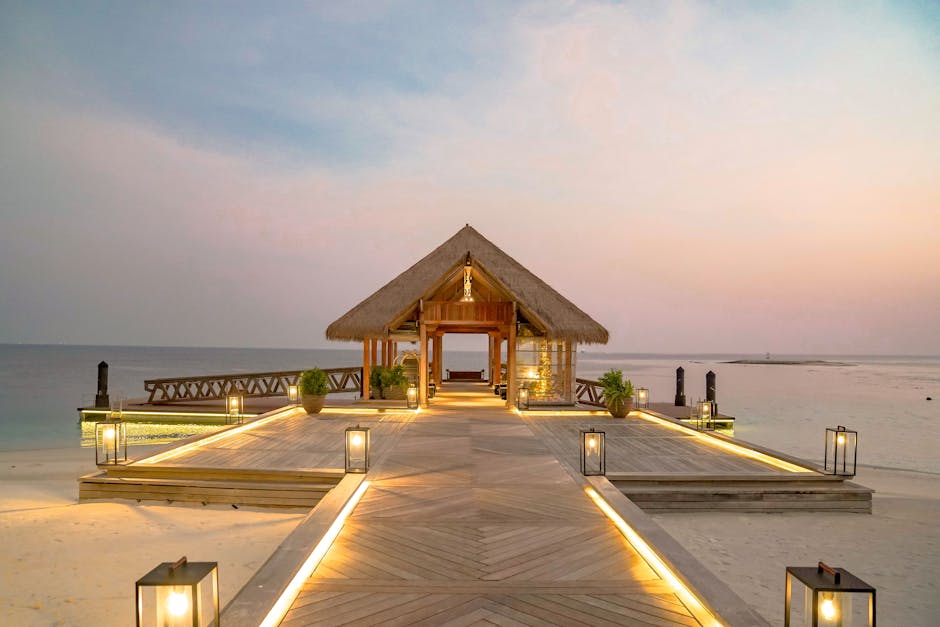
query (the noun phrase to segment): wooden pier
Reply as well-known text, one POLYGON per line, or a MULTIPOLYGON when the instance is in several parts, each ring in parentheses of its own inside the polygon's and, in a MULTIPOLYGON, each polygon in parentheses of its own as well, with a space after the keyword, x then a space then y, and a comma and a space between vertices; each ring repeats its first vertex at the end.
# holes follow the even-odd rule
POLYGON ((108 467, 80 479, 80 499, 130 499, 313 508, 307 518, 227 606, 222 620, 234 624, 516 624, 766 624, 636 506, 651 511, 835 509, 870 512, 872 491, 842 480, 828 478, 786 456, 717 435, 697 433, 673 418, 649 410, 620 420, 595 412, 512 412, 484 384, 452 383, 443 385, 430 409, 416 412, 343 406, 309 417, 300 408, 282 408, 215 434, 190 439, 134 463, 108 467), (607 433, 608 476, 587 480, 577 472, 577 432, 590 426, 607 433), (354 423, 371 427, 374 464, 368 475, 343 475, 343 430, 354 423), (683 593, 588 495, 592 491, 646 540, 688 592, 683 593), (363 495, 313 570, 291 587, 356 490, 363 495))

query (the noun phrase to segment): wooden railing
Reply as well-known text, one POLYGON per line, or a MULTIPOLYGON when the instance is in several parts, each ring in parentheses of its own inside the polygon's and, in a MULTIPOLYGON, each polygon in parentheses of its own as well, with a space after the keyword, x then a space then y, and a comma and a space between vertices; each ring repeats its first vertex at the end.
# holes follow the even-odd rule
MULTIPOLYGON (((288 386, 299 384, 300 371, 232 374, 145 380, 145 391, 149 392, 148 403, 157 404, 224 399, 228 396, 237 394, 247 398, 286 396, 288 392, 288 386)), ((361 368, 357 367, 323 369, 327 376, 329 389, 328 393, 361 391, 361 368)))
POLYGON ((513 302, 473 302, 429 301, 424 303, 424 321, 429 322, 475 322, 498 323, 510 323, 513 318, 513 302))
POLYGON ((581 404, 591 406, 606 407, 604 400, 603 388, 599 382, 580 378, 576 378, 576 401, 581 404))

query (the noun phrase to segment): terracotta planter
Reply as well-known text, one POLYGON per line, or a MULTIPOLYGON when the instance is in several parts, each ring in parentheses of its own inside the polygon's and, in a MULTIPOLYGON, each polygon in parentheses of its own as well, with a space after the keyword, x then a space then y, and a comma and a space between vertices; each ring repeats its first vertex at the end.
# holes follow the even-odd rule
POLYGON ((632 397, 626 400, 620 399, 610 402, 607 405, 608 410, 611 415, 616 418, 624 418, 633 408, 634 402, 632 397))
POLYGON ((308 414, 316 414, 320 413, 324 406, 326 396, 302 396, 301 400, 303 407, 308 414))

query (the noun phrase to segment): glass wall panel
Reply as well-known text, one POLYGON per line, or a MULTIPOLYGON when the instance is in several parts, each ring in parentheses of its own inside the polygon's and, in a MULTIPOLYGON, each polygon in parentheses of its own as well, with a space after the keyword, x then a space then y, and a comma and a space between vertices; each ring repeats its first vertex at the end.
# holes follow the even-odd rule
POLYGON ((562 341, 549 340, 542 337, 521 335, 517 337, 516 356, 516 375, 519 387, 524 385, 529 389, 530 403, 558 403, 571 401, 571 383, 574 363, 569 370, 566 363, 566 343, 562 341))

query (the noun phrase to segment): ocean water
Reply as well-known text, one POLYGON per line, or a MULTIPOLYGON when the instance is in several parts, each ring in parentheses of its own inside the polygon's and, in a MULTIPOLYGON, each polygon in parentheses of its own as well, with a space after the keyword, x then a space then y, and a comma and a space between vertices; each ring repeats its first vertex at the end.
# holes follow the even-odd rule
MULTIPOLYGON (((940 357, 780 356, 773 359, 823 359, 852 365, 749 365, 724 363, 730 360, 762 356, 728 355, 667 356, 584 352, 577 354, 578 377, 596 378, 609 368, 620 368, 636 384, 650 388, 652 401, 672 401, 675 390, 675 368, 682 365, 686 372, 686 396, 693 401, 704 397, 706 371, 711 370, 717 374, 717 396, 720 412, 736 416, 734 436, 808 459, 821 461, 825 426, 844 425, 859 432, 859 464, 940 473, 940 435, 940 357)), ((71 447, 81 446, 82 435, 76 408, 94 403, 98 361, 109 362, 110 392, 131 398, 144 396, 143 381, 149 378, 360 365, 362 351, 337 349, 255 349, 0 345, 0 450, 71 447)), ((478 369, 486 367, 485 352, 444 350, 445 369, 478 369)))

